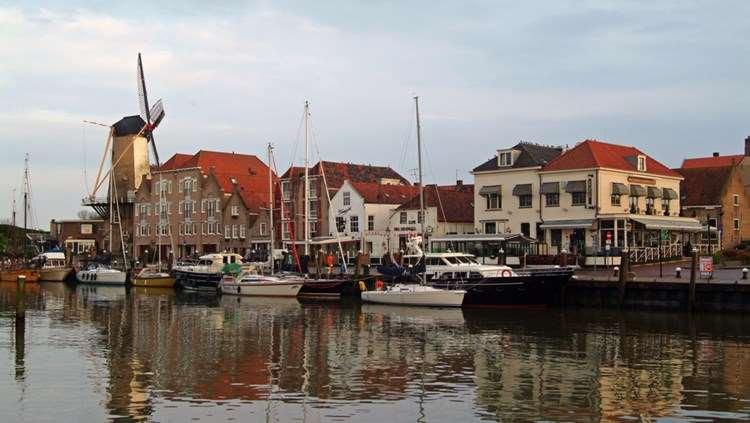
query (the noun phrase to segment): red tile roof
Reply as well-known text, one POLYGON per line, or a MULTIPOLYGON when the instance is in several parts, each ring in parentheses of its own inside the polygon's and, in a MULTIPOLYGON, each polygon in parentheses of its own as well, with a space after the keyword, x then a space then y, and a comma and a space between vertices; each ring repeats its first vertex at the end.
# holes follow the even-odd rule
POLYGON ((725 188, 731 179, 734 166, 724 166, 720 167, 692 168, 682 168, 677 170, 684 178, 680 184, 681 206, 697 206, 720 205, 725 188))
POLYGON ((549 171, 596 168, 602 167, 636 172, 637 155, 646 155, 646 173, 674 177, 681 177, 678 173, 650 157, 635 147, 619 145, 593 140, 585 140, 571 149, 566 151, 543 167, 541 171, 549 171))
POLYGON ((354 189, 364 198, 365 203, 374 204, 401 204, 412 198, 419 191, 416 187, 408 185, 392 185, 375 183, 359 182, 350 182, 354 189))
POLYGON ((728 155, 726 156, 692 158, 684 159, 681 167, 682 169, 695 168, 716 167, 731 166, 739 163, 747 156, 741 155, 728 155))
MULTIPOLYGON (((321 163, 325 173, 326 183, 329 189, 339 189, 345 180, 349 180, 354 182, 379 183, 381 179, 392 179, 400 182, 405 185, 410 185, 409 181, 391 168, 386 166, 376 166, 361 164, 321 161, 312 166, 309 172, 311 176, 315 176, 320 175, 321 163)), ((304 173, 304 167, 293 166, 286 171, 281 178, 286 178, 301 177, 304 173)))
MULTIPOLYGON (((425 207, 437 207, 438 222, 457 222, 466 223, 474 221, 474 185, 446 186, 426 185, 424 192, 424 197, 425 207)), ((420 205, 420 201, 418 193, 398 208, 400 210, 411 210, 418 209, 420 205)))
POLYGON ((185 168, 200 168, 204 173, 213 175, 223 191, 231 194, 236 187, 246 206, 252 211, 257 211, 262 207, 268 207, 268 176, 269 168, 257 156, 232 153, 201 150, 194 155, 176 154, 161 167, 162 170, 171 170, 185 168))

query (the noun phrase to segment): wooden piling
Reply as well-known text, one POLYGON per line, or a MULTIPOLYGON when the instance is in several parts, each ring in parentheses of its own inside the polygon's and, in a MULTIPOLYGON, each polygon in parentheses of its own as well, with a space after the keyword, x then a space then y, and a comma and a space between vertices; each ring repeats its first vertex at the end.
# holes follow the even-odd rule
POLYGON ((619 303, 620 307, 624 306, 625 301, 626 289, 630 270, 629 269, 629 255, 627 251, 623 251, 621 255, 621 261, 619 269, 618 279, 619 283, 619 303))
POLYGON ((688 311, 692 312, 694 308, 696 292, 696 285, 697 263, 697 251, 693 250, 691 258, 691 268, 689 288, 689 292, 688 311))
POLYGON ((26 277, 23 275, 19 275, 17 278, 16 301, 16 318, 25 319, 25 283, 26 277))

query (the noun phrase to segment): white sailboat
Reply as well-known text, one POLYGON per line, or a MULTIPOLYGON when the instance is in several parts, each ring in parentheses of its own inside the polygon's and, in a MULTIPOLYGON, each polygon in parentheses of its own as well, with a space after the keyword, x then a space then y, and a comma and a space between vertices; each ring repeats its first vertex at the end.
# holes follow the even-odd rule
POLYGON ((273 253, 274 240, 273 211, 274 205, 273 182, 273 175, 271 169, 271 165, 273 157, 273 147, 269 142, 268 147, 269 183, 269 224, 270 230, 269 263, 270 275, 264 275, 258 274, 257 271, 244 272, 236 276, 229 275, 225 275, 220 284, 222 294, 230 295, 253 296, 296 297, 303 285, 304 278, 299 276, 277 277, 273 275, 273 253))
MULTIPOLYGON (((381 290, 365 291, 360 294, 363 301, 373 303, 441 307, 461 307, 466 293, 466 290, 443 289, 435 288, 426 284, 426 278, 424 270, 420 277, 420 283, 401 283, 389 286, 381 290)), ((418 166, 419 192, 420 196, 421 232, 422 236, 420 241, 424 239, 425 233, 424 195, 422 170, 421 132, 418 97, 414 96, 416 112, 418 166)))

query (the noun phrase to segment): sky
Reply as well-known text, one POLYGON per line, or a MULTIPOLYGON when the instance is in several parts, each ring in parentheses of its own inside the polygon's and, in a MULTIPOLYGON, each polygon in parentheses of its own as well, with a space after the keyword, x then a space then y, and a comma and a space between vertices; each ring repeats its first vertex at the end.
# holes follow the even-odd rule
POLYGON ((202 149, 254 154, 264 159, 266 142, 275 144, 279 172, 302 160, 300 123, 305 100, 310 102, 313 132, 310 159, 389 165, 411 179, 417 164, 413 96, 420 95, 426 183, 471 182, 471 169, 490 158, 496 150, 523 141, 569 146, 590 138, 638 147, 665 164, 676 168, 684 157, 743 152, 743 139, 750 134, 750 24, 750 1, 720 1, 414 1, 222 2, 219 6, 202 1, 128 1, 28 1, 12 3, 0 2, 0 219, 9 217, 13 189, 20 197, 24 154, 29 153, 35 226, 48 228, 50 218, 72 218, 81 208, 80 199, 90 190, 103 149, 108 129, 82 123, 87 120, 109 123, 139 112, 136 78, 137 53, 142 53, 151 102, 162 97, 167 115, 155 135, 160 156, 165 159, 176 152, 193 153, 202 149))

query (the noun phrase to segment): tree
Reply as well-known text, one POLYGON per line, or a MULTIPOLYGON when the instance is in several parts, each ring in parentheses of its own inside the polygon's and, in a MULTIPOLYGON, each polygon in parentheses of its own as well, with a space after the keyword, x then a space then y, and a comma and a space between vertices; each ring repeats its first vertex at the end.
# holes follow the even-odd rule
POLYGON ((78 211, 77 216, 80 219, 85 220, 89 220, 98 219, 98 216, 99 217, 97 213, 91 210, 81 209, 83 210, 78 211))

